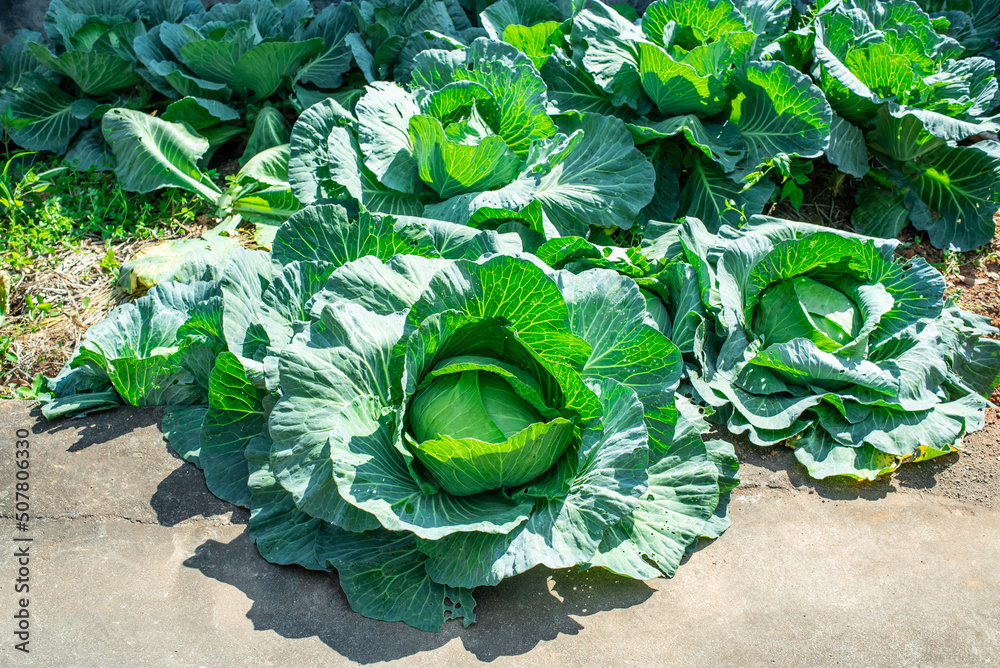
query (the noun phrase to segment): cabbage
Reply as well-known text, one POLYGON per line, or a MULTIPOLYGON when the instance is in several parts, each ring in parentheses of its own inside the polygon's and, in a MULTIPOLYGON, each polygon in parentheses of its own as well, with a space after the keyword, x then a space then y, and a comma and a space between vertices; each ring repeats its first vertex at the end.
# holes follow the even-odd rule
POLYGON ((684 555, 702 537, 716 538, 728 527, 728 492, 737 484, 733 446, 701 437, 708 428, 699 409, 675 392, 682 373, 682 353, 655 325, 637 281, 604 267, 577 272, 553 269, 521 249, 520 237, 419 218, 396 218, 361 211, 352 218, 341 205, 321 204, 300 210, 278 229, 271 253, 235 249, 220 267, 208 266, 195 283, 165 282, 91 329, 57 384, 57 398, 44 409, 49 417, 109 407, 120 397, 130 404, 170 404, 163 426, 174 450, 204 469, 209 488, 221 498, 250 508, 249 533, 267 560, 336 572, 352 608, 363 614, 435 631, 448 618, 475 620, 473 590, 542 565, 554 568, 598 566, 642 580, 675 573, 684 555))
POLYGON ((1000 342, 986 318, 963 311, 944 298, 944 276, 919 257, 901 261, 892 253, 899 242, 872 239, 811 225, 758 216, 740 229, 724 227, 710 245, 698 246, 700 222, 689 219, 681 236, 708 284, 704 304, 715 326, 707 331, 697 365, 688 369, 696 396, 719 409, 731 433, 748 433, 753 444, 766 445, 787 442, 813 478, 841 475, 870 480, 907 462, 927 459, 956 450, 965 434, 983 428, 986 399, 1000 383, 1000 342))

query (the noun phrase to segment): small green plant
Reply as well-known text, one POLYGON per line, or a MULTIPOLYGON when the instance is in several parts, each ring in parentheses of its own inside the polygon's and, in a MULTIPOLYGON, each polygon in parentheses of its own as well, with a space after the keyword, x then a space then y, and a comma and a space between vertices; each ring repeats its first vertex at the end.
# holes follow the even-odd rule
POLYGON ((738 218, 739 226, 745 224, 748 220, 745 203, 740 203, 732 199, 726 199, 722 202, 723 206, 723 211, 727 213, 734 212, 738 218))
POLYGON ((17 166, 35 154, 28 151, 19 151, 10 155, 4 163, 3 169, 0 173, 0 210, 12 225, 16 224, 31 206, 40 202, 40 195, 52 185, 50 178, 64 171, 66 167, 56 167, 37 172, 31 167, 24 173, 18 174, 17 166))
POLYGON ((97 264, 110 274, 115 274, 120 265, 115 256, 114 249, 109 247, 101 261, 97 264))
POLYGON ((7 272, 0 270, 0 326, 4 323, 8 314, 10 305, 11 280, 7 272))
POLYGON ((962 259, 962 254, 951 250, 945 249, 942 253, 942 261, 933 265, 945 275, 960 275, 960 266, 962 259))
POLYGON ((18 357, 15 352, 11 350, 13 343, 13 337, 9 336, 0 336, 0 364, 16 364, 18 361, 18 357))
MULTIPOLYGON (((192 195, 172 189, 151 193, 134 193, 126 191, 112 174, 93 171, 75 172, 56 162, 38 162, 26 170, 17 168, 35 155, 29 152, 15 152, 6 160, 0 173, 0 215, 5 218, 5 234, 0 237, 0 255, 4 256, 6 265, 16 272, 54 260, 70 248, 78 248, 82 239, 88 237, 105 239, 136 238, 162 238, 179 235, 209 208, 192 195)), ((100 265, 112 274, 118 267, 113 259, 106 256, 100 265)))
POLYGON ((809 182, 809 176, 813 170, 813 163, 802 160, 792 160, 782 161, 774 160, 781 178, 781 189, 779 201, 788 200, 797 212, 803 203, 804 193, 802 186, 809 182))
POLYGON ((51 400, 51 392, 48 380, 44 375, 38 373, 30 385, 22 386, 11 383, 5 386, 0 386, 0 399, 9 399, 46 402, 51 400))
POLYGON ((35 296, 30 294, 26 294, 23 315, 24 319, 31 323, 31 330, 36 332, 38 326, 42 320, 50 315, 54 315, 61 310, 59 305, 51 303, 43 296, 35 296))
POLYGON ((12 388, 12 393, 16 399, 25 400, 39 400, 43 401, 51 398, 48 379, 43 374, 37 374, 30 385, 12 388))
POLYGON ((195 198, 178 190, 168 189, 153 193, 135 193, 126 191, 112 173, 88 171, 84 172, 67 172, 53 186, 51 196, 60 200, 62 214, 74 220, 77 236, 92 235, 103 239, 130 238, 155 238, 182 232, 185 225, 192 223, 205 209, 195 198))

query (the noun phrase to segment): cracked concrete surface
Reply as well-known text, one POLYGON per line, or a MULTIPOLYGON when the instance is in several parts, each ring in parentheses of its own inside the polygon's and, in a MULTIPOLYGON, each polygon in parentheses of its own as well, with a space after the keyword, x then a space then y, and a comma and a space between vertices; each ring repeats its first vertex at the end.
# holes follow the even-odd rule
MULTIPOLYGON (((230 666, 395 664, 420 666, 490 664, 501 666, 679 666, 988 665, 1000 661, 1000 514, 987 503, 952 498, 946 486, 931 484, 949 468, 940 466, 860 486, 808 481, 784 451, 742 450, 744 485, 733 495, 731 528, 721 539, 698 550, 671 580, 635 582, 597 570, 582 573, 537 569, 476 593, 478 622, 467 629, 449 622, 440 634, 423 633, 401 624, 373 621, 351 612, 334 575, 272 565, 260 558, 246 533, 247 512, 217 500, 206 488, 200 471, 176 458, 161 438, 157 409, 121 409, 75 421, 44 422, 33 403, 0 401, 0 506, 0 540, 10 540, 13 490, 12 441, 18 427, 32 431, 31 654, 15 653, 9 629, 0 646, 0 666, 230 666)), ((15 612, 13 550, 0 547, 0 616, 15 612)), ((998 455, 993 437, 973 443, 949 467, 998 455)), ((973 498, 995 499, 999 482, 986 473, 973 498)))

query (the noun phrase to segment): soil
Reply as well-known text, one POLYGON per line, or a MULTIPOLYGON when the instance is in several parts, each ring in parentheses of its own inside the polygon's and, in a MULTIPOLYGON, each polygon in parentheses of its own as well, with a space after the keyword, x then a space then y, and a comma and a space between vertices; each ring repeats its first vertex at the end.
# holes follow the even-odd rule
POLYGON ((797 211, 788 200, 767 206, 764 213, 771 216, 810 223, 850 232, 854 231, 850 217, 856 205, 855 199, 862 181, 839 172, 824 161, 817 161, 815 169, 809 176, 809 182, 803 186, 804 197, 801 205, 797 211))
POLYGON ((116 273, 106 269, 108 249, 113 251, 115 263, 119 266, 134 257, 146 247, 168 240, 200 235, 216 221, 206 216, 199 216, 195 224, 189 226, 184 234, 167 236, 163 239, 126 239, 104 240, 97 237, 86 237, 74 246, 67 245, 28 273, 16 278, 11 290, 8 316, 0 327, 0 338, 12 337, 8 359, 0 359, 0 396, 12 394, 10 388, 30 386, 35 377, 40 374, 50 378, 57 374, 75 350, 87 329, 106 317, 113 307, 133 299, 115 286, 116 273), (42 299, 55 307, 46 314, 33 320, 27 306, 27 295, 42 299))
POLYGON ((894 472, 869 482, 832 478, 821 480, 810 479, 803 467, 795 458, 791 449, 783 446, 765 447, 754 446, 743 436, 731 436, 727 439, 734 443, 740 462, 741 488, 763 488, 796 491, 806 489, 827 499, 839 500, 860 498, 877 499, 893 492, 940 496, 992 509, 1000 509, 1000 409, 988 408, 985 428, 964 438, 960 451, 922 462, 905 464, 894 472))
POLYGON ((122 262, 132 255, 139 244, 125 241, 109 242, 95 238, 85 238, 74 248, 65 248, 29 273, 15 279, 10 296, 10 310, 7 318, 0 327, 0 337, 12 337, 8 358, 0 361, 0 391, 12 386, 28 386, 39 373, 51 377, 57 373, 72 353, 87 328, 104 318, 114 305, 122 301, 122 295, 114 293, 112 274, 101 265, 109 249, 114 251, 115 261, 122 262), (35 316, 26 308, 28 295, 54 305, 47 314, 35 316))

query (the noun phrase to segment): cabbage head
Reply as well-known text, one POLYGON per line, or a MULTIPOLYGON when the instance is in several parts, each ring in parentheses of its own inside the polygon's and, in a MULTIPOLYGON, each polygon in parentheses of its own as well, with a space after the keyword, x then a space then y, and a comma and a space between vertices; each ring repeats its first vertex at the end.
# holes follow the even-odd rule
MULTIPOLYGON (((814 478, 841 475, 870 480, 908 461, 919 461, 956 450, 965 434, 982 428, 987 398, 1000 382, 1000 342, 984 337, 997 335, 986 318, 962 311, 943 299, 945 284, 943 275, 920 258, 905 260, 893 256, 897 241, 866 238, 806 224, 756 216, 743 229, 723 228, 713 243, 701 247, 700 273, 706 278, 706 304, 716 315, 717 330, 706 345, 704 371, 691 370, 690 377, 698 395, 711 405, 727 406, 729 431, 748 434, 753 444, 770 445, 789 439, 796 456, 814 478)), ((698 249, 696 224, 685 222, 688 250, 698 249)))

